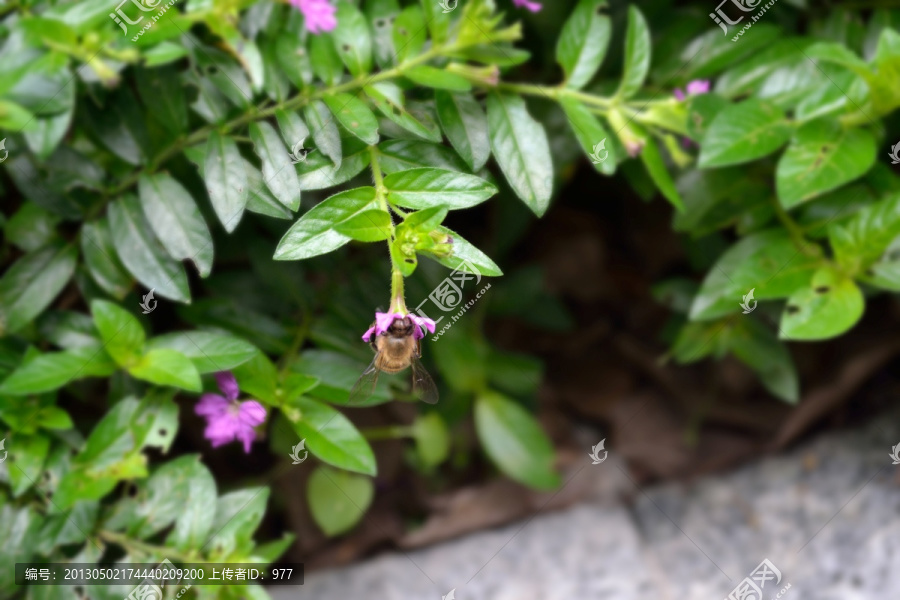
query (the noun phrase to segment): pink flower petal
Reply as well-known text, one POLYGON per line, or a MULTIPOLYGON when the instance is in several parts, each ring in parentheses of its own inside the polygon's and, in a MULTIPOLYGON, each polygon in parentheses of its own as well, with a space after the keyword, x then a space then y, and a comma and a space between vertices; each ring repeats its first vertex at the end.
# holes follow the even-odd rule
POLYGON ((676 88, 673 93, 674 93, 674 95, 679 101, 683 101, 685 98, 685 96, 681 89, 676 88))
POLYGON ((215 376, 218 386, 228 400, 236 400, 239 394, 239 389, 238 384, 233 374, 229 371, 216 372, 215 376))
POLYGON ((290 0, 291 4, 299 9, 304 16, 305 28, 314 35, 324 31, 331 31, 337 26, 337 21, 335 17, 336 7, 327 0, 290 0))
POLYGON ((226 411, 228 406, 228 401, 223 397, 219 395, 210 393, 204 393, 194 408, 196 414, 202 416, 209 418, 213 418, 218 417, 226 411))
POLYGON ((260 425, 266 420, 266 410, 259 401, 251 400, 242 402, 239 409, 238 418, 241 424, 253 427, 260 425))
POLYGON ((539 3, 528 0, 513 0, 515 6, 522 8, 525 8, 532 12, 539 12, 543 6, 539 3))
POLYGON ((363 334, 362 339, 362 340, 366 342, 370 342, 372 337, 374 334, 376 326, 372 326, 363 334))
POLYGON ((686 91, 688 95, 695 95, 708 93, 710 89, 710 81, 706 80, 693 80, 687 84, 686 91))
POLYGON ((428 330, 430 333, 434 333, 436 325, 432 319, 425 317, 420 317, 416 315, 410 314, 409 318, 418 326, 414 332, 414 337, 421 340, 424 336, 424 330, 428 330))
POLYGON ((376 336, 386 332, 393 322, 398 318, 403 318, 399 313, 380 313, 376 312, 376 321, 375 334, 376 336))

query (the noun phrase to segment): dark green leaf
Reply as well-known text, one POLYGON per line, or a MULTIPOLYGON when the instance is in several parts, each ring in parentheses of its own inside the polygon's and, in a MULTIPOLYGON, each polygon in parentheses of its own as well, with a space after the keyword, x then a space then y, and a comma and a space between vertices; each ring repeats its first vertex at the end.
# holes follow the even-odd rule
POLYGON ((0 279, 0 334, 15 333, 42 312, 67 284, 73 273, 78 253, 75 246, 55 243, 40 250, 27 254, 18 260, 0 279))
POLYGON ((383 181, 388 190, 388 199, 395 204, 408 208, 421 209, 437 206, 445 206, 451 209, 467 208, 479 204, 497 193, 497 189, 492 184, 476 176, 443 169, 427 168, 420 168, 389 174, 383 181))
POLYGON ((300 420, 292 424, 299 438, 306 440, 306 447, 319 459, 336 467, 372 476, 376 475, 376 462, 371 448, 366 440, 346 417, 328 405, 308 399, 300 398, 294 404, 300 411, 300 420))
POLYGON ((235 229, 240 221, 249 198, 247 177, 237 145, 233 139, 220 135, 217 131, 213 131, 208 138, 203 171, 204 179, 212 205, 220 221, 229 233, 235 229))
POLYGON ((330 252, 347 243, 351 239, 333 229, 337 224, 360 212, 376 207, 375 189, 371 187, 361 187, 336 194, 323 201, 301 217, 285 234, 279 243, 274 256, 275 260, 300 260, 330 252))
POLYGON ((330 158, 336 167, 340 167, 342 159, 341 140, 337 125, 323 102, 315 101, 306 106, 304 113, 315 143, 318 150, 330 158))
POLYGON ((466 92, 471 90, 472 86, 470 82, 462 76, 451 72, 426 65, 420 65, 408 70, 403 74, 409 79, 415 83, 422 86, 438 89, 461 92, 466 92))
POLYGON ((560 485, 560 476, 554 469, 555 455, 552 444, 532 415, 517 403, 495 392, 487 391, 479 395, 475 403, 475 425, 480 440, 491 460, 508 476, 521 483, 537 489, 552 489, 560 485))
POLYGON ((126 310, 111 302, 97 299, 91 302, 91 312, 97 329, 100 333, 106 351, 121 366, 129 366, 135 363, 142 353, 145 341, 145 333, 139 321, 126 310))
POLYGON ((332 34, 336 50, 353 77, 359 77, 370 72, 372 67, 372 41, 368 23, 360 10, 351 3, 342 2, 338 4, 336 16, 337 26, 332 34))
POLYGON ((615 146, 611 141, 608 148, 606 142, 609 135, 598 119, 579 101, 565 97, 560 99, 560 104, 566 115, 577 140, 597 171, 609 175, 613 174, 616 170, 617 158, 615 154, 615 146))
POLYGON ((496 94, 489 94, 487 102, 487 115, 492 151, 508 182, 515 192, 537 216, 542 216, 548 207, 552 191, 553 168, 547 136, 543 127, 528 114, 524 101, 519 96, 496 94))
POLYGON ((566 86, 577 89, 582 88, 592 79, 605 57, 610 40, 611 28, 610 18, 600 11, 605 8, 606 1, 600 0, 581 0, 578 4, 562 28, 556 50, 556 58, 566 74, 566 86))
POLYGON ((622 80, 616 95, 621 98, 627 99, 639 91, 645 80, 650 67, 651 53, 651 44, 650 33, 645 18, 637 6, 631 5, 629 7, 625 46, 625 60, 622 80))
MULTIPOLYGON (((0 386, 0 393, 15 396, 21 396, 46 392, 61 388, 76 379, 89 376, 108 377, 116 370, 116 365, 111 358, 101 347, 87 346, 60 352, 53 352, 37 356, 16 369, 0 386)), ((45 424, 52 421, 40 420, 45 424)))
POLYGON ((150 339, 148 349, 168 348, 179 352, 191 360, 200 374, 230 370, 250 360, 258 351, 254 346, 244 340, 227 334, 204 331, 193 331, 172 333, 150 339))
POLYGON ((378 123, 374 115, 364 102, 355 96, 347 93, 340 93, 324 97, 323 101, 338 121, 351 133, 367 144, 377 144, 379 138, 378 131, 378 123))
POLYGON ((192 197, 183 186, 167 174, 141 175, 139 182, 139 193, 145 215, 156 235, 171 257, 180 260, 187 259, 192 261, 197 267, 201 277, 209 276, 213 261, 213 249, 212 240, 208 227, 192 197))
POLYGON ((380 209, 369 209, 356 214, 335 226, 335 231, 358 241, 369 242, 383 241, 389 238, 391 234, 391 218, 388 213, 380 209))
POLYGON ((491 150, 486 117, 480 105, 470 94, 452 94, 448 92, 440 91, 435 94, 437 113, 442 127, 452 145, 473 171, 479 170, 483 167, 490 155, 491 150))
POLYGON ((116 298, 120 300, 126 295, 133 285, 133 279, 120 260, 113 244, 107 219, 105 217, 96 221, 84 223, 81 230, 81 248, 88 271, 94 280, 106 291, 116 298))
POLYGON ((782 146, 790 137, 792 129, 786 120, 783 112, 774 106, 754 98, 751 98, 741 103, 728 106, 718 112, 706 131, 702 142, 699 163, 701 168, 718 167, 752 161, 772 153, 782 146))
POLYGON ((374 496, 374 486, 371 478, 365 476, 338 470, 325 466, 320 466, 310 475, 307 485, 307 499, 312 517, 321 530, 328 536, 335 536, 350 530, 362 519, 374 496))
POLYGON ((166 348, 151 349, 139 359, 137 363, 128 368, 129 373, 136 378, 160 385, 177 387, 189 391, 200 392, 202 388, 199 373, 193 363, 184 355, 177 351, 166 348))
POLYGON ((290 210, 295 211, 299 208, 300 200, 300 188, 296 171, 291 160, 288 150, 282 143, 274 128, 265 121, 250 123, 250 135, 253 141, 254 149, 262 164, 262 173, 264 181, 275 197, 290 210))

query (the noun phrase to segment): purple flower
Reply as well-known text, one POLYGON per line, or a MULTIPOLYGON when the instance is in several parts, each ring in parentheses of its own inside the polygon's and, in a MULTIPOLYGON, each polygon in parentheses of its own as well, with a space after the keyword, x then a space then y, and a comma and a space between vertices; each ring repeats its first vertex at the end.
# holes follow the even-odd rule
POLYGON ((337 22, 335 15, 337 9, 327 0, 288 0, 291 4, 299 9, 304 16, 305 26, 308 31, 314 34, 335 29, 337 22))
POLYGON ((513 0, 514 6, 521 8, 525 8, 529 10, 534 13, 538 12, 542 9, 542 5, 540 3, 529 0, 513 0))
POLYGON ((376 312, 376 322, 374 326, 369 328, 362 336, 363 341, 370 342, 373 337, 386 333, 390 326, 395 320, 407 317, 417 325, 413 335, 415 339, 420 339, 424 337, 424 329, 434 334, 435 328, 435 323, 432 319, 411 314, 405 315, 397 312, 393 313, 384 313, 376 312))
POLYGON ((686 94, 680 89, 676 88, 674 91, 674 95, 678 100, 683 101, 688 96, 690 96, 708 93, 710 89, 710 80, 693 80, 686 85, 686 94))
POLYGON ((257 400, 238 401, 239 390, 237 382, 232 372, 217 372, 215 376, 219 388, 225 397, 211 393, 203 394, 195 407, 195 413, 207 419, 207 426, 203 435, 211 441, 214 448, 236 440, 243 441, 245 453, 249 453, 251 444, 256 437, 255 427, 263 423, 266 418, 266 409, 257 400))

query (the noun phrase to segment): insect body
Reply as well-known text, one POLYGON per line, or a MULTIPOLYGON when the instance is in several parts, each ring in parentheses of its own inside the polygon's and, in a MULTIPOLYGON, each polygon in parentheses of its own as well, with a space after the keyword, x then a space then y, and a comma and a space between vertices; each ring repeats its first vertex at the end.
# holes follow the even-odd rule
POLYGON ((370 365, 363 373, 351 391, 349 400, 351 404, 365 401, 373 392, 380 372, 397 373, 411 366, 413 379, 413 393, 425 402, 432 404, 438 402, 438 392, 434 382, 419 360, 421 356, 421 342, 415 335, 417 325, 408 316, 394 320, 384 333, 374 337, 370 344, 376 353, 370 365))

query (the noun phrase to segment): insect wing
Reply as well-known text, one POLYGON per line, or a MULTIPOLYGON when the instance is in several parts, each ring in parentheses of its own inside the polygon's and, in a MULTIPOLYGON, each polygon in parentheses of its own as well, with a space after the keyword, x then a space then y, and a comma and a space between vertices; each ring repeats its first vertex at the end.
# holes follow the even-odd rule
POLYGON ((348 403, 351 405, 363 403, 372 395, 378 380, 379 371, 376 364, 379 354, 376 354, 369 366, 362 374, 354 385, 350 392, 348 403))
POLYGON ((436 385, 433 380, 417 357, 413 354, 411 365, 413 380, 413 392, 418 398, 427 403, 432 404, 438 403, 439 395, 436 385))

